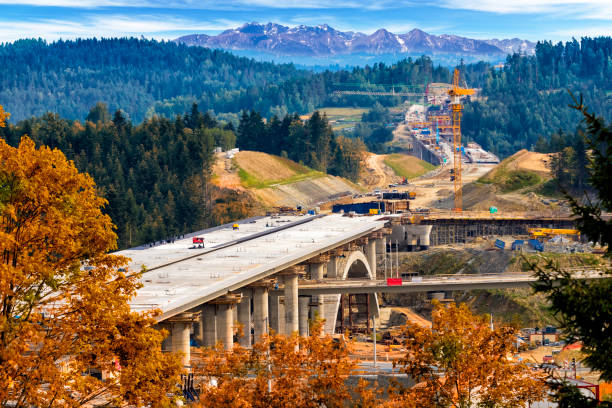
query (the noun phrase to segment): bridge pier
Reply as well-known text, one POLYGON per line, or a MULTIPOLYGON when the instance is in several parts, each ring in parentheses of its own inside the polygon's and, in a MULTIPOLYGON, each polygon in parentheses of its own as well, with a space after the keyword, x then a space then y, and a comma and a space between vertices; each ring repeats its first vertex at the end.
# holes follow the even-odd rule
MULTIPOLYGON (((322 282, 324 277, 324 271, 325 265, 329 262, 330 258, 329 256, 321 255, 313 259, 310 263, 310 275, 311 280, 318 282, 322 282)), ((316 295, 311 297, 311 303, 314 307, 313 308, 313 312, 320 318, 324 318, 325 314, 324 305, 324 300, 323 296, 316 295)))
POLYGON ((216 331, 216 306, 213 304, 204 304, 201 309, 200 324, 199 326, 201 331, 202 331, 201 336, 204 347, 214 347, 215 345, 217 336, 216 331))
POLYGON ((233 304, 222 304, 218 306, 217 324, 218 323, 220 339, 223 345, 226 350, 231 350, 233 347, 233 304))
POLYGON ((282 332, 280 325, 280 320, 284 317, 284 313, 280 314, 280 295, 273 293, 268 296, 269 314, 269 326, 271 330, 278 334, 282 332))
POLYGON ((284 285, 284 296, 285 318, 285 334, 290 335, 295 332, 299 332, 299 315, 298 292, 298 277, 305 267, 294 266, 294 267, 289 268, 282 273, 284 285))
POLYGON ((376 255, 377 240, 372 239, 367 242, 365 249, 365 254, 369 264, 371 272, 373 277, 376 277, 377 260, 376 255))
POLYGON ((299 296, 299 335, 305 337, 309 335, 308 317, 309 319, 309 308, 311 301, 311 296, 299 296))
POLYGON ((231 350, 233 347, 234 311, 236 304, 241 301, 241 294, 228 294, 214 300, 212 303, 217 305, 216 326, 217 336, 217 340, 220 340, 226 350, 231 350))
POLYGON ((263 336, 268 333, 269 320, 268 299, 268 287, 264 286, 258 286, 253 289, 253 306, 254 336, 254 341, 256 342, 260 341, 263 336))
POLYGON ((252 290, 247 288, 241 292, 242 294, 242 300, 237 306, 238 318, 238 322, 242 325, 243 331, 243 335, 239 339, 239 344, 243 347, 247 348, 251 347, 251 300, 252 290))
POLYGON ((191 322, 173 322, 171 329, 171 348, 172 352, 182 352, 182 363, 184 367, 190 367, 190 336, 191 322))

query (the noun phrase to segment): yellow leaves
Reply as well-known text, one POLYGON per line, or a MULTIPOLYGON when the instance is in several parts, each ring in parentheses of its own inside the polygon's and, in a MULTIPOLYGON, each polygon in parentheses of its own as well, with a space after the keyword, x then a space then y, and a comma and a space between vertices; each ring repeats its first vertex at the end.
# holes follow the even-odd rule
POLYGON ((10 114, 5 112, 2 105, 0 105, 0 127, 4 127, 6 125, 5 121, 10 117, 10 114))
POLYGON ((138 274, 128 275, 123 269, 128 259, 107 254, 117 246, 110 218, 102 213, 101 207, 107 202, 98 195, 93 180, 88 175, 79 173, 72 162, 67 161, 62 152, 44 147, 37 148, 30 138, 24 137, 16 149, 0 139, 0 212, 0 247, 4 248, 0 264, 0 384, 0 406, 10 400, 19 400, 24 406, 78 407, 91 396, 105 389, 105 396, 121 404, 154 405, 168 403, 166 395, 176 384, 182 368, 175 355, 161 355, 162 334, 152 328, 154 321, 150 314, 132 313, 127 302, 139 286, 138 274), (97 369, 111 374, 104 384, 94 377, 82 375, 90 369, 97 369), (114 364, 117 355, 120 364, 114 364))
POLYGON ((514 362, 510 357, 513 352, 515 337, 512 328, 502 326, 491 329, 485 317, 472 314, 465 304, 458 305, 452 304, 445 307, 438 304, 432 314, 433 324, 431 329, 408 325, 404 329, 406 356, 398 361, 399 366, 423 386, 413 388, 405 395, 395 395, 396 398, 403 399, 407 396, 425 406, 436 400, 450 406, 470 406, 474 401, 487 402, 486 406, 507 407, 524 406, 526 402, 539 400, 544 394, 544 383, 540 374, 533 372, 525 365, 514 362))
POLYGON ((322 336, 322 327, 320 322, 315 322, 311 327, 311 333, 309 337, 274 335, 264 338, 250 350, 237 346, 231 351, 225 351, 220 345, 212 350, 204 350, 204 362, 194 368, 194 373, 205 377, 201 398, 204 407, 322 407, 343 407, 346 401, 352 398, 351 389, 344 381, 356 365, 349 357, 349 350, 346 345, 336 344, 330 336, 322 336))

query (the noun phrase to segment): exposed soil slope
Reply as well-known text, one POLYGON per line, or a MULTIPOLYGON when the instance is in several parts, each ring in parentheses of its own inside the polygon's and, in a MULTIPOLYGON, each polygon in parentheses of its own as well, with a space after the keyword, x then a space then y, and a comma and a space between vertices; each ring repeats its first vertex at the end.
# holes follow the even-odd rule
POLYGON ((281 206, 316 205, 321 202, 327 201, 331 197, 352 194, 360 190, 357 186, 345 179, 328 175, 299 164, 288 159, 260 152, 242 151, 229 160, 224 153, 217 154, 217 160, 213 170, 213 181, 217 186, 248 192, 253 200, 268 208, 281 206))
POLYGON ((368 188, 388 187, 389 184, 400 182, 403 178, 412 179, 420 176, 434 169, 434 166, 413 156, 397 153, 385 155, 380 155, 368 153, 365 163, 365 167, 360 179, 360 184, 368 188))

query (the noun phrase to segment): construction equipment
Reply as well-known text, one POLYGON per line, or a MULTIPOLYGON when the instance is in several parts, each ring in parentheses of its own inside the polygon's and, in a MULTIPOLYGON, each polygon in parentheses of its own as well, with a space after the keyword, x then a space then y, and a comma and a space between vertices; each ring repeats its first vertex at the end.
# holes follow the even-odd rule
POLYGON ((452 115, 453 148, 454 168, 454 211, 462 212, 462 179, 461 164, 462 160, 461 129, 460 125, 462 112, 462 107, 461 98, 475 93, 474 89, 459 87, 460 73, 458 68, 454 69, 452 88, 448 92, 451 99, 452 115))
POLYGON ((575 229, 565 229, 543 228, 528 228, 528 233, 532 239, 543 239, 550 238, 556 235, 580 236, 580 231, 575 229))

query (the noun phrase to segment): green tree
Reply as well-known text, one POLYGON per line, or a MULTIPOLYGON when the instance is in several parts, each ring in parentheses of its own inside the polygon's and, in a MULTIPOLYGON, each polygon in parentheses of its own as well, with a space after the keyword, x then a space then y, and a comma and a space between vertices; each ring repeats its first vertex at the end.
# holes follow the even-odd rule
POLYGON ((106 104, 99 101, 89 112, 86 118, 86 121, 89 121, 95 124, 100 123, 105 123, 111 120, 111 117, 108 108, 106 104))
MULTIPOLYGON (((604 270, 604 279, 582 280, 574 279, 571 273, 561 270, 550 261, 545 268, 533 266, 539 281, 535 287, 536 291, 545 293, 550 301, 552 311, 562 324, 563 330, 571 341, 581 341, 583 345, 582 351, 586 354, 585 363, 591 368, 600 372, 602 380, 612 380, 612 302, 610 296, 612 292, 612 269, 604 270)), ((602 212, 612 210, 612 190, 610 186, 612 182, 612 131, 605 123, 603 119, 592 114, 581 101, 572 106, 582 113, 586 127, 585 142, 590 152, 589 159, 589 182, 598 194, 596 201, 581 202, 566 193, 579 229, 590 241, 599 242, 607 248, 605 257, 609 259, 612 255, 612 220, 607 220, 602 217, 602 212)))

